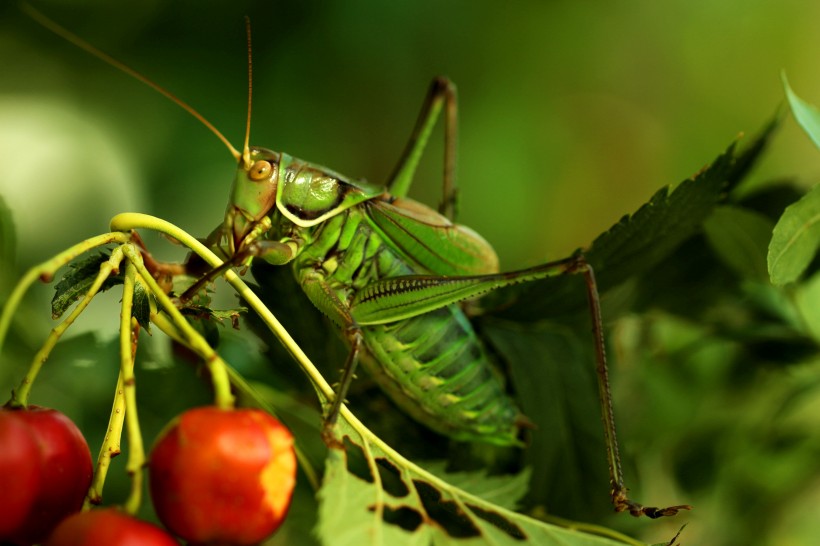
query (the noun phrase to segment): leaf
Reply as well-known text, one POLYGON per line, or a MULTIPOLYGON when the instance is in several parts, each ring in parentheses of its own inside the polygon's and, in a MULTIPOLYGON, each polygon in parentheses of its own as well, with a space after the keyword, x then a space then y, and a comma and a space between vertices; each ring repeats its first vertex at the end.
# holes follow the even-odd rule
MULTIPOLYGON (((173 276, 172 294, 181 295, 198 281, 200 277, 184 274, 173 276)), ((188 303, 188 307, 193 307, 200 306, 207 309, 211 302, 210 289, 205 289, 197 292, 194 296, 188 303)))
POLYGON ((797 202, 787 207, 774 229, 768 252, 768 271, 772 283, 776 285, 784 285, 797 279, 810 263, 820 245, 820 185, 815 187, 797 202))
POLYGON ((517 508, 521 499, 528 493, 532 471, 529 467, 516 474, 490 475, 485 471, 473 472, 446 472, 447 463, 442 461, 436 461, 422 464, 425 469, 448 483, 498 506, 512 510, 517 508))
MULTIPOLYGON (((52 318, 57 319, 75 302, 84 296, 93 283, 100 271, 100 266, 108 260, 110 256, 107 252, 100 252, 76 261, 68 265, 68 269, 55 287, 55 294, 52 300, 52 318)), ((102 292, 118 284, 122 284, 123 280, 121 275, 107 277, 98 292, 102 292)))
POLYGON ((524 455, 524 463, 533 470, 525 506, 544 506, 552 513, 571 518, 602 518, 611 511, 607 489, 609 481, 600 405, 598 401, 592 338, 588 331, 576 331, 570 327, 543 321, 532 325, 494 319, 481 328, 485 338, 503 359, 510 374, 516 397, 524 414, 535 425, 528 438, 529 446, 524 455))
MULTIPOLYGON (((330 448, 326 464, 326 472, 319 495, 320 505, 317 532, 323 544, 335 546, 388 545, 491 545, 528 544, 574 546, 600 546, 622 544, 608 538, 554 525, 522 515, 496 505, 445 482, 402 457, 384 444, 359 422, 341 418, 337 439, 345 438, 345 448, 330 448)), ((602 533, 608 530, 595 528, 602 533)))
POLYGON ((769 219, 759 213, 739 207, 726 205, 716 207, 712 214, 704 223, 704 229, 708 241, 721 260, 743 278, 762 281, 768 280, 768 273, 766 264, 768 245, 774 225, 769 219))
POLYGON ((136 318, 138 322, 146 331, 150 333, 151 295, 146 289, 141 280, 135 283, 134 290, 134 295, 132 307, 132 317, 136 318))
POLYGON ((662 309, 668 312, 694 320, 698 320, 719 301, 734 300, 741 297, 736 276, 715 254, 703 235, 695 235, 683 243, 671 254, 652 269, 635 278, 630 284, 634 287, 634 298, 629 309, 634 312, 642 312, 662 309), (683 286, 687 288, 683 290, 675 288, 683 286))
POLYGON ((788 82, 784 71, 782 78, 788 101, 795 118, 799 124, 819 149, 820 147, 820 111, 815 107, 799 98, 792 90, 788 82))
POLYGON ((409 534, 399 527, 386 524, 375 512, 368 509, 372 504, 375 497, 380 503, 384 501, 384 493, 369 483, 347 472, 345 452, 334 449, 329 452, 326 462, 323 485, 319 493, 320 507, 317 531, 324 544, 359 546, 365 544, 424 544, 429 542, 422 540, 411 541, 409 534))

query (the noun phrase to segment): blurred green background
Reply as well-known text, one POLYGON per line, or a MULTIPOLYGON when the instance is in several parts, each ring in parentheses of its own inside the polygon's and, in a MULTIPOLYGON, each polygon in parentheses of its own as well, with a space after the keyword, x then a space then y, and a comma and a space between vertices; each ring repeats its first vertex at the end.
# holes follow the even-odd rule
MULTIPOLYGON (((778 2, 747 1, 515 2, 242 2, 221 2, 36 2, 47 15, 189 102, 239 146, 244 133, 246 90, 244 15, 250 15, 254 32, 254 108, 251 143, 287 152, 352 176, 380 183, 389 175, 410 131, 431 78, 443 73, 458 85, 460 116, 459 170, 461 221, 485 236, 497 249, 504 269, 516 268, 567 255, 644 202, 658 187, 685 179, 711 160, 742 131, 753 132, 770 119, 784 100, 779 74, 785 69, 795 90, 808 99, 820 99, 817 38, 820 4, 794 0, 778 2)), ((106 230, 110 216, 123 211, 150 212, 204 237, 221 219, 235 164, 222 145, 196 121, 156 93, 38 26, 11 4, 0 8, 0 193, 12 210, 19 236, 16 268, 20 270, 83 238, 106 230)), ((750 187, 775 177, 795 177, 807 186, 817 180, 820 156, 789 119, 749 183, 750 187)), ((747 527, 740 509, 722 517, 720 499, 705 500, 691 516, 685 543, 732 544, 733 529, 747 527)), ((819 531, 808 522, 817 515, 820 485, 802 490, 794 506, 810 506, 814 515, 779 517, 758 534, 762 544, 797 544, 819 531)), ((435 205, 440 191, 441 136, 433 139, 412 194, 435 205)), ((78 392, 72 381, 108 381, 91 371, 67 373, 40 394, 43 403, 78 392)), ((47 307, 28 309, 31 339, 38 340, 49 325, 47 307)), ((110 311, 100 306, 78 329, 110 324, 110 311)), ((678 521, 648 530, 647 540, 669 539, 678 521)), ((0 387, 5 392, 22 371, 10 369, 4 356, 0 387)), ((732 449, 745 450, 755 442, 746 437, 727 447, 720 464, 732 464, 732 449)), ((151 245, 161 257, 180 257, 169 245, 151 245)), ((675 388, 686 391, 687 374, 680 371, 675 388)), ((33 297, 44 306, 50 295, 46 287, 33 297)), ((620 387, 646 387, 625 375, 620 387)), ((640 423, 640 407, 623 412, 640 423)), ((731 422, 711 433, 730 434, 731 422)), ((765 482, 765 459, 756 466, 765 482)), ((618 395, 629 403, 633 392, 618 395)))

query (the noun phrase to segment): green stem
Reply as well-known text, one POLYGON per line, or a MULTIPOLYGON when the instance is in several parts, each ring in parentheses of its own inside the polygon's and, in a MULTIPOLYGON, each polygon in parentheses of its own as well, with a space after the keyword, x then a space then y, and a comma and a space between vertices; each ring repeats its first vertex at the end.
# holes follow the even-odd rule
POLYGON ((123 258, 123 253, 120 247, 113 251, 109 260, 100 266, 100 271, 88 291, 64 321, 52 329, 44 344, 34 357, 29 369, 18 388, 13 391, 10 405, 14 407, 27 407, 30 391, 40 370, 58 341, 65 332, 85 309, 98 292, 107 278, 114 272, 118 271, 121 262, 123 258))
POLYGON ((124 505, 125 511, 133 516, 139 509, 141 502, 143 475, 143 467, 145 463, 145 453, 139 424, 136 397, 134 366, 138 331, 138 325, 132 315, 136 270, 134 263, 130 261, 126 265, 120 319, 120 368, 124 390, 126 412, 125 415, 129 446, 129 453, 126 469, 132 480, 130 494, 124 505))
POLYGON ((124 245, 124 253, 134 265, 142 279, 164 309, 171 317, 173 322, 183 335, 188 343, 198 354, 202 355, 211 375, 211 378, 215 393, 215 406, 224 409, 232 409, 234 405, 234 398, 232 394, 226 364, 198 332, 192 327, 144 266, 139 250, 132 245, 124 245))
POLYGON ((124 394, 124 385, 122 368, 119 373, 113 404, 105 437, 100 449, 98 456, 93 480, 89 489, 83 508, 85 510, 89 509, 91 505, 98 505, 102 503, 102 495, 104 483, 113 458, 121 453, 121 447, 120 443, 126 408, 126 402, 124 394))
POLYGON ((2 346, 15 313, 23 297, 31 285, 38 280, 49 282, 59 268, 74 260, 79 255, 99 246, 112 243, 125 243, 130 241, 130 234, 115 231, 87 239, 54 256, 50 259, 28 270, 14 288, 5 304, 0 320, 0 352, 2 352, 2 346))

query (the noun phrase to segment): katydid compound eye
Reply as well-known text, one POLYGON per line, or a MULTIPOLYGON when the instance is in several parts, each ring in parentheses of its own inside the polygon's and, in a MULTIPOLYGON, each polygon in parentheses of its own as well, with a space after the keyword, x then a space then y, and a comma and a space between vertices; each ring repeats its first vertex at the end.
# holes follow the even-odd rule
POLYGON ((270 174, 272 170, 272 166, 270 162, 263 160, 259 160, 254 162, 249 171, 249 179, 256 181, 260 181, 266 179, 270 174))

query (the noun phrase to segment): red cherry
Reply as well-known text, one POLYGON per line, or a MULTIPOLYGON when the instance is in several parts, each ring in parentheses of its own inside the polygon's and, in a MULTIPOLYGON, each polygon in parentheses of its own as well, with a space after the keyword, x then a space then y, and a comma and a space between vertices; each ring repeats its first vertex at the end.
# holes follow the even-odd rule
POLYGON ((171 422, 153 447, 149 463, 151 496, 160 521, 173 532, 188 541, 249 545, 262 541, 279 527, 286 515, 295 483, 296 463, 292 436, 285 426, 268 413, 255 409, 223 410, 214 407, 203 407, 187 411, 171 422))
POLYGON ((0 540, 22 545, 40 543, 60 521, 70 514, 80 510, 92 477, 92 464, 89 448, 79 429, 68 417, 56 410, 34 406, 23 409, 0 408, 0 481, 3 485, 4 498, 0 502, 0 514, 4 515, 0 524, 0 540), (8 511, 2 506, 9 502, 15 506, 8 511))
POLYGON ((179 543, 163 530, 156 526, 136 519, 115 509, 99 509, 74 514, 61 522, 43 545, 46 546, 179 546, 179 543))
POLYGON ((27 425, 19 419, 12 417, 8 411, 0 409, 0 491, 4 492, 0 497, 0 534, 2 540, 10 539, 11 535, 20 527, 32 508, 42 480, 39 462, 37 458, 38 445, 27 425))

